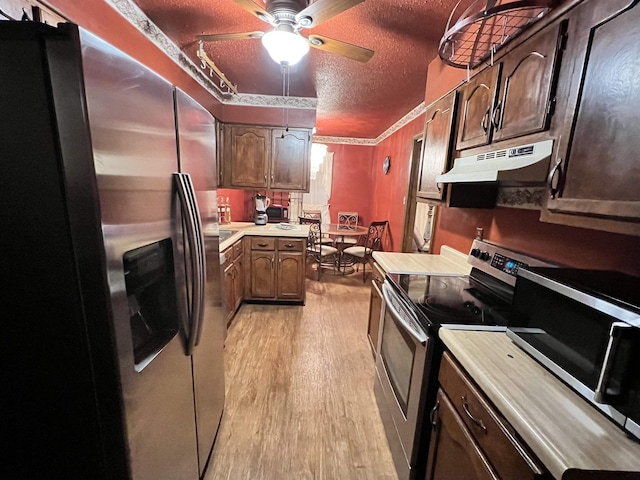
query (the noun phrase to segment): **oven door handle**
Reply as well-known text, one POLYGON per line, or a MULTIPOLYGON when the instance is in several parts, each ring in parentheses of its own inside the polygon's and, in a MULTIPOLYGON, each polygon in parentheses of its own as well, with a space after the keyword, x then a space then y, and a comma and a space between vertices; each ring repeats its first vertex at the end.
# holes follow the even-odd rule
POLYGON ((611 375, 611 372, 621 338, 625 329, 631 328, 631 325, 624 322, 612 322, 609 334, 609 339, 598 382, 594 394, 594 401, 600 404, 606 404, 607 390, 611 375))
POLYGON ((382 287, 382 291, 385 302, 385 307, 404 328, 410 334, 422 345, 426 345, 428 338, 426 334, 417 326, 418 322, 417 318, 408 311, 407 314, 411 315, 413 322, 408 321, 406 318, 397 311, 390 298, 390 288, 387 284, 383 283, 382 287))

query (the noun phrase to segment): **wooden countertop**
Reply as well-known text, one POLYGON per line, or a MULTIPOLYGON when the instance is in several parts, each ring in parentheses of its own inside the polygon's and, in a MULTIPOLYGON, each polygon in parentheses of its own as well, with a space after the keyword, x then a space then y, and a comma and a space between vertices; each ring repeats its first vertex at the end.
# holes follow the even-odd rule
POLYGON ((373 252, 373 258, 385 272, 390 273, 418 274, 420 273, 436 275, 449 275, 454 274, 467 275, 471 270, 471 265, 467 264, 467 254, 462 253, 447 246, 441 246, 441 254, 398 253, 396 252, 373 252))
POLYGON ((309 225, 294 225, 295 228, 290 230, 281 229, 276 226, 279 224, 256 225, 251 222, 232 222, 232 223, 220 225, 217 228, 204 225, 203 232, 204 236, 219 236, 219 230, 234 230, 235 233, 221 242, 219 248, 221 252, 233 245, 238 240, 246 236, 265 236, 288 237, 296 237, 305 238, 309 235, 309 225))
MULTIPOLYGON (((613 479, 618 478, 614 472, 640 472, 640 444, 631 440, 615 425, 513 343, 503 332, 459 331, 440 329, 439 336, 458 361, 556 479, 597 478, 587 475, 592 471, 610 471, 609 475, 601 472, 597 479, 613 479)), ((640 478, 640 473, 636 476, 624 476, 625 479, 640 478)))

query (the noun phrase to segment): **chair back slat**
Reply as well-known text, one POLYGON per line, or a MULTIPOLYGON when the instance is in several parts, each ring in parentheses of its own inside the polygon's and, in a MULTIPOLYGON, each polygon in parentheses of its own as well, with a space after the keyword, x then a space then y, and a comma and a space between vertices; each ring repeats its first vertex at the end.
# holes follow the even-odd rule
POLYGON ((358 212, 338 212, 338 224, 340 228, 350 229, 351 230, 355 230, 358 224, 358 212))
POLYGON ((373 251, 378 251, 382 250, 382 238, 388 224, 388 221, 375 221, 370 224, 365 241, 364 245, 366 254, 369 254, 373 251))
POLYGON ((322 236, 321 227, 321 219, 317 218, 299 217, 299 223, 302 225, 309 225, 308 248, 314 249, 316 245, 320 245, 320 240, 322 236))

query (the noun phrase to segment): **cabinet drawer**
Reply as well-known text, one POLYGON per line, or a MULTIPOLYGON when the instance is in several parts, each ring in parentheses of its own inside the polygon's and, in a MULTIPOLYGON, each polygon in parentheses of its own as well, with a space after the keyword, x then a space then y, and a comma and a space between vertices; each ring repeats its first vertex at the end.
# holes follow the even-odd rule
POLYGON ((222 251, 220 260, 222 269, 225 270, 232 263, 234 259, 233 253, 233 249, 234 248, 230 247, 222 251))
POLYGON ((259 237, 252 237, 251 240, 251 250, 275 250, 276 240, 275 238, 259 237))
POLYGON ((440 367, 439 380, 440 384, 450 399, 454 407, 501 478, 505 480, 511 479, 518 480, 545 478, 544 471, 519 442, 508 423, 498 414, 455 362, 448 353, 445 353, 440 367))
POLYGON ((280 251, 304 251, 304 246, 305 240, 301 239, 279 238, 277 242, 279 252, 280 251))
POLYGON ((234 261, 236 259, 243 254, 243 244, 242 240, 238 240, 233 246, 233 257, 234 261))

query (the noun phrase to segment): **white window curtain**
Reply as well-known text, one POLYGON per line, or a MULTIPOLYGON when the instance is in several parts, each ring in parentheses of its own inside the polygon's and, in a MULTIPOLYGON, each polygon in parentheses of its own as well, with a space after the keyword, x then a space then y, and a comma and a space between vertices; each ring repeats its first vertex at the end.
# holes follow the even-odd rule
MULTIPOLYGON (((329 199, 331 195, 333 158, 334 152, 327 152, 324 156, 317 170, 310 180, 310 189, 309 193, 304 193, 302 197, 302 210, 321 210, 323 229, 331 222, 329 208, 329 199)), ((302 216, 302 211, 299 215, 302 216)))

